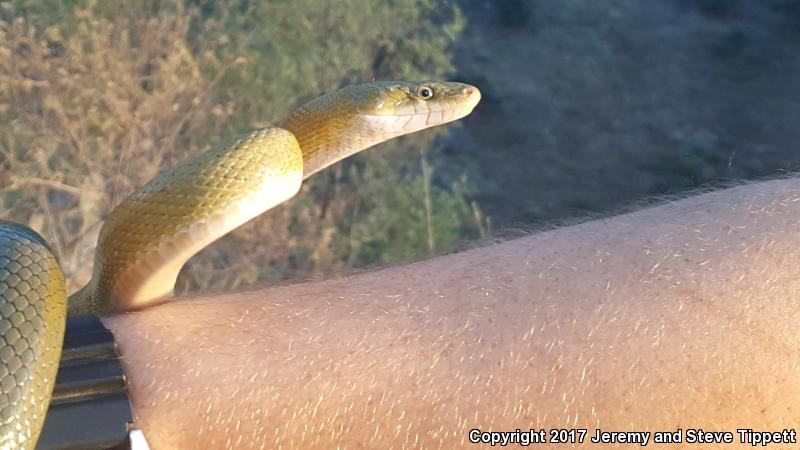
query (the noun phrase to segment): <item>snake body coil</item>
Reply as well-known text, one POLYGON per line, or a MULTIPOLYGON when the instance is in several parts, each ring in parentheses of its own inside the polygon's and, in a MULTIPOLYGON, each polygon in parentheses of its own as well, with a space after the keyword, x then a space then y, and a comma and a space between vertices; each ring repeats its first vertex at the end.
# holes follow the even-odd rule
POLYGON ((9 222, 0 222, 0 305, 0 385, 0 445, 4 448, 32 448, 43 424, 60 358, 66 314, 66 294, 64 277, 57 260, 43 239, 27 227, 9 222))
MULTIPOLYGON (((352 86, 322 96, 298 108, 280 127, 254 131, 225 148, 208 151, 163 172, 127 198, 107 217, 99 236, 91 282, 69 298, 69 314, 91 313, 102 314, 147 306, 171 296, 179 270, 190 257, 215 240, 258 215, 294 196, 305 178, 346 157, 391 138, 459 119, 469 114, 480 100, 480 92, 470 85, 448 82, 378 82, 352 86)), ((61 350, 67 306, 64 276, 52 251, 40 236, 23 225, 0 221, 0 418, 0 448, 34 448, 49 404, 61 350)))

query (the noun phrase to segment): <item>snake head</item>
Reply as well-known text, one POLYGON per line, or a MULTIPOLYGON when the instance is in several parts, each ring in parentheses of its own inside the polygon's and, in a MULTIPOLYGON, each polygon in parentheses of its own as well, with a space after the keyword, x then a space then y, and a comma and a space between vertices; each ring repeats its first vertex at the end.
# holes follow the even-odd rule
POLYGON ((480 91, 473 86, 456 82, 421 81, 417 82, 378 82, 367 84, 350 86, 342 90, 342 95, 349 95, 358 116, 375 126, 376 131, 381 130, 397 135, 409 133, 453 121, 470 114, 481 98, 480 91))
POLYGON ((310 101, 293 112, 282 126, 297 136, 303 155, 305 178, 316 172, 353 154, 389 139, 460 119, 470 113, 481 99, 480 91, 473 86, 456 82, 424 81, 382 81, 349 86, 310 101))

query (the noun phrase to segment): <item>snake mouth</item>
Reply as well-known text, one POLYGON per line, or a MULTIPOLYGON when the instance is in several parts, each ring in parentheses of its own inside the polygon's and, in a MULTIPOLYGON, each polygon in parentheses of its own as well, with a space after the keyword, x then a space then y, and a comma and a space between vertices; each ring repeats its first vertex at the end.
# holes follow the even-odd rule
POLYGON ((430 111, 426 113, 401 114, 393 115, 373 115, 363 114, 357 115, 361 122, 367 124, 370 130, 388 132, 394 134, 406 134, 432 127, 457 120, 466 116, 471 112, 472 108, 461 108, 459 109, 449 109, 437 111, 430 111))

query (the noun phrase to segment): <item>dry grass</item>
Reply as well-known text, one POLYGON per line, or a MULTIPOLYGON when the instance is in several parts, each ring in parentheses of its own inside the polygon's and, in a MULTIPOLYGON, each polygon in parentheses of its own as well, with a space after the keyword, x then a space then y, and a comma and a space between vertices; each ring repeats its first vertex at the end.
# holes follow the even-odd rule
POLYGON ((196 149, 179 146, 179 135, 200 127, 210 120, 224 120, 226 112, 218 107, 208 111, 209 83, 201 74, 199 65, 188 49, 186 38, 189 22, 187 15, 175 15, 158 20, 148 18, 112 20, 94 17, 89 10, 76 12, 79 22, 74 33, 63 37, 60 29, 53 27, 42 30, 20 17, 0 23, 0 121, 11 134, 0 138, 2 157, 2 189, 11 218, 25 222, 44 233, 60 255, 72 289, 86 281, 90 274, 92 241, 98 225, 108 210, 127 194, 153 176, 163 165, 196 149))

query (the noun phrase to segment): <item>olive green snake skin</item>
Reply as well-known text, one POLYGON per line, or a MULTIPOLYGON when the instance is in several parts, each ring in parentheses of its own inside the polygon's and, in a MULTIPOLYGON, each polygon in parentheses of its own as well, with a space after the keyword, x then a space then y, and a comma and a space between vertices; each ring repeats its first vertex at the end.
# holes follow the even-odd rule
POLYGON ((67 300, 63 273, 45 240, 26 226, 0 220, 0 404, 0 448, 34 448, 47 410, 60 358, 66 316, 85 313, 105 314, 144 307, 171 297, 178 271, 190 257, 223 235, 296 194, 305 178, 355 153, 392 138, 462 118, 470 113, 480 100, 480 92, 472 86, 451 82, 377 82, 346 87, 301 105, 280 127, 255 131, 224 148, 205 152, 161 173, 127 198, 106 218, 99 237, 91 281, 67 300))

